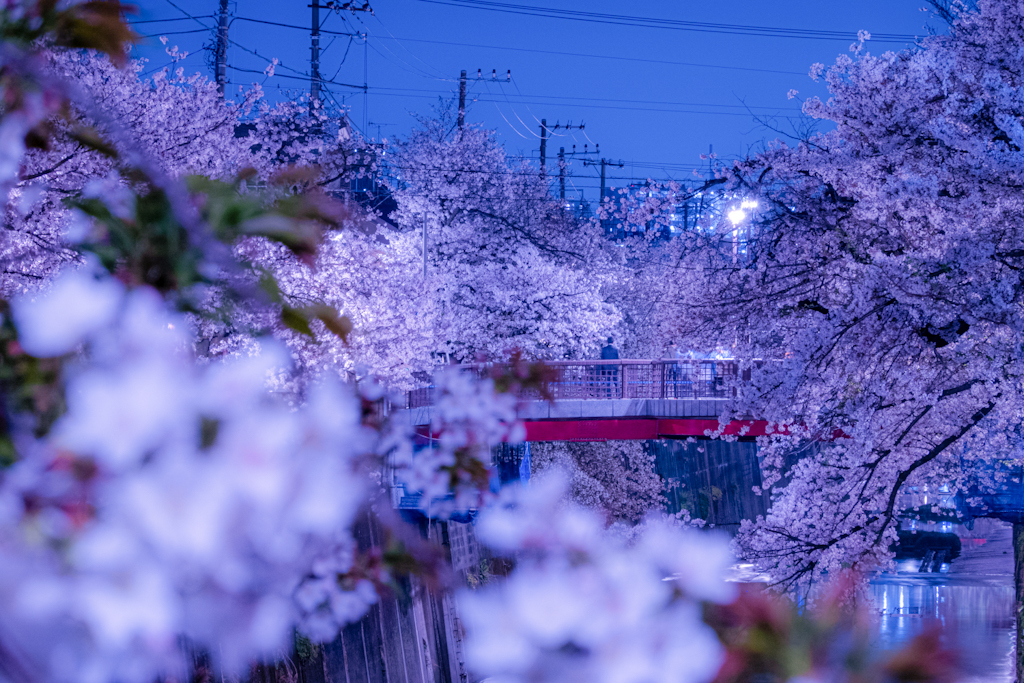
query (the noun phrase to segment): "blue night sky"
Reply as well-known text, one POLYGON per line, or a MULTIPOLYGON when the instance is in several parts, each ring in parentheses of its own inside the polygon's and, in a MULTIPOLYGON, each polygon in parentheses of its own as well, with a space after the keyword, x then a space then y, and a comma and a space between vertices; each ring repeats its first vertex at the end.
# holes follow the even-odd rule
MULTIPOLYGON (((825 91, 806 76, 812 62, 830 63, 849 47, 858 29, 893 36, 890 41, 871 40, 870 52, 904 48, 938 22, 921 10, 925 0, 806 0, 690 2, 659 0, 613 1, 523 0, 372 0, 375 14, 321 11, 321 70, 328 103, 349 106, 351 121, 374 137, 393 137, 408 132, 418 116, 430 116, 441 99, 455 102, 460 69, 470 75, 467 119, 494 129, 510 154, 538 158, 540 121, 586 123, 585 131, 557 131, 547 147, 550 159, 563 147, 600 144, 601 156, 626 163, 610 171, 611 185, 627 184, 632 179, 693 179, 693 168, 706 168, 700 157, 712 144, 720 159, 743 156, 779 135, 754 117, 769 119, 773 127, 792 132, 802 98, 825 91), (545 15, 566 11, 576 19, 498 11, 479 6, 536 7, 545 15), (641 16, 676 28, 632 25, 641 16), (839 31, 841 38, 797 37, 839 31), (780 37, 777 30, 738 30, 736 26, 786 29, 780 37), (361 38, 328 33, 367 33, 366 46, 361 38), (671 22, 717 24, 714 29, 671 22), (789 89, 799 90, 799 99, 787 100, 789 89), (362 93, 365 67, 369 94, 362 93)), ((269 98, 296 97, 308 90, 310 0, 242 0, 230 3, 229 93, 261 81, 269 98), (273 78, 262 73, 273 56, 281 61, 273 78)), ((147 36, 167 35, 168 42, 192 53, 180 66, 212 76, 203 47, 213 43, 218 0, 144 0, 136 30, 147 36)), ((596 198, 597 170, 574 163, 570 187, 596 198)), ((171 62, 155 37, 136 49, 156 69, 171 62)))

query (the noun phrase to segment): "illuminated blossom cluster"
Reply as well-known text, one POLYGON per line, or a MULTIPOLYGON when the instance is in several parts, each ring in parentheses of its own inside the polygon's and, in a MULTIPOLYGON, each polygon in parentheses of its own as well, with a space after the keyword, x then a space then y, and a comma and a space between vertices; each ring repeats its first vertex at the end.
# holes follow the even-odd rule
POLYGON ((436 300, 435 349, 460 362, 472 362, 479 356, 504 359, 517 350, 527 358, 581 357, 596 351, 599 343, 618 322, 619 313, 603 299, 602 289, 613 276, 614 250, 604 240, 597 222, 579 220, 551 199, 549 182, 526 164, 512 160, 489 131, 470 126, 452 132, 449 120, 428 120, 395 146, 393 163, 401 169, 391 189, 398 208, 390 216, 400 229, 420 235, 427 231, 427 286, 436 300))

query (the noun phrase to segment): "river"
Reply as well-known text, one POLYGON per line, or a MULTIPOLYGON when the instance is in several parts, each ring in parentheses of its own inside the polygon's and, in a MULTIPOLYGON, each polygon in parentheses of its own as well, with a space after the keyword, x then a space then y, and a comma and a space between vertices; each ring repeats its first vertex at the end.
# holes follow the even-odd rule
POLYGON ((933 574, 917 572, 918 561, 911 560, 901 563, 895 572, 878 574, 871 582, 871 590, 879 614, 876 647, 886 650, 897 648, 932 625, 940 627, 944 644, 957 652, 963 674, 962 683, 1013 683, 1014 603, 1012 545, 1009 525, 991 520, 977 520, 973 530, 961 532, 962 554, 940 573, 933 574))

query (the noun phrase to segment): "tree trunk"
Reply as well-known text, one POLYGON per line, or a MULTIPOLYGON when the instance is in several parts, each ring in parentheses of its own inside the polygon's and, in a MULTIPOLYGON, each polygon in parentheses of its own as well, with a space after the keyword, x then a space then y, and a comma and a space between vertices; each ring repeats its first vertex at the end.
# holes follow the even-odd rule
POLYGON ((1016 678, 1017 683, 1024 683, 1024 523, 1013 523, 1014 569, 1016 632, 1015 646, 1016 678))

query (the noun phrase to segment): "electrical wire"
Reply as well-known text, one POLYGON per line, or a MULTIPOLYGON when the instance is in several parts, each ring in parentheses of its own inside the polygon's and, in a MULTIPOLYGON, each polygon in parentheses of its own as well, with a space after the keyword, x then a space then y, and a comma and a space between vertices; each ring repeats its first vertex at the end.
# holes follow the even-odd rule
MULTIPOLYGON (((188 12, 171 0, 164 0, 169 4, 188 18, 198 23, 205 28, 210 29, 215 27, 208 26, 197 17, 188 12)), ((200 15, 204 18, 208 18, 213 15, 200 15)))
MULTIPOLYGON (((635 27, 658 28, 698 32, 779 38, 858 41, 857 32, 812 29, 801 29, 690 21, 614 14, 523 5, 487 0, 419 0, 427 3, 531 16, 635 27)), ((874 42, 914 42, 918 37, 908 34, 879 33, 871 35, 874 42)))
POLYGON ((154 23, 161 23, 179 21, 187 21, 193 18, 199 19, 200 18, 213 18, 215 15, 201 15, 197 17, 166 18, 160 19, 136 20, 127 21, 129 25, 134 25, 154 23))
MULTIPOLYGON (((741 67, 701 63, 619 56, 527 48, 432 40, 403 37, 399 39, 408 42, 417 42, 452 46, 524 52, 562 56, 567 56, 648 63, 703 68, 709 68, 751 72, 806 76, 808 72, 741 67)), ((385 40, 389 38, 380 36, 378 39, 385 40)))
MULTIPOLYGON (((228 37, 228 42, 232 45, 259 58, 268 64, 273 63, 273 59, 264 56, 260 54, 255 50, 247 47, 228 37)), ((281 68, 296 74, 307 79, 311 77, 308 73, 289 67, 278 60, 275 68, 281 68)), ((275 76, 282 77, 286 77, 285 75, 275 73, 275 76)))
MULTIPOLYGON (((310 27, 296 25, 241 16, 234 16, 231 21, 240 21, 274 26, 300 30, 306 32, 310 31, 310 27)), ((321 28, 319 32, 326 35, 347 36, 355 37, 357 34, 349 32, 342 32, 329 30, 321 28)))
POLYGON ((455 80, 450 78, 439 78, 431 75, 409 63, 397 55, 384 45, 381 46, 402 63, 400 64, 396 62, 383 53, 373 44, 369 44, 369 48, 385 60, 403 70, 428 80, 443 81, 450 81, 455 80))
POLYGON ((341 59, 337 70, 331 78, 332 81, 337 78, 349 54, 350 49, 354 41, 354 37, 350 37, 348 45, 346 47, 345 52, 341 59))
MULTIPOLYGON (((326 80, 321 77, 319 80, 320 84, 326 83, 337 86, 363 90, 363 86, 338 82, 333 80, 326 80)), ((308 75, 296 76, 286 74, 279 74, 275 73, 273 77, 284 78, 307 81, 312 77, 308 75)), ((248 69, 231 65, 227 65, 228 69, 241 72, 265 74, 265 71, 261 71, 253 69, 248 69)))
MULTIPOLYGON (((535 115, 527 103, 526 107, 528 112, 535 120, 538 127, 542 126, 542 120, 535 115)), ((548 137, 564 137, 564 134, 555 134, 549 129, 546 130, 548 137)), ((506 97, 507 100, 508 98, 504 88, 500 82, 498 82, 498 87, 506 97)), ((516 81, 512 81, 512 82, 521 98, 522 94, 516 81)))
POLYGON ((489 102, 493 102, 496 109, 508 126, 519 136, 524 139, 529 139, 518 130, 508 119, 501 110, 496 100, 489 100, 489 102))
POLYGON ((165 36, 200 33, 207 33, 213 29, 208 29, 205 28, 201 29, 196 29, 177 31, 165 32, 153 34, 140 34, 140 37, 145 38, 157 38, 165 36))
MULTIPOLYGON (((716 116, 750 117, 751 113, 745 112, 719 111, 711 111, 688 109, 678 109, 632 106, 591 104, 585 103, 565 103, 560 106, 571 106, 575 108, 583 108, 649 112, 656 113, 684 114, 716 116)), ((376 96, 385 96, 424 99, 433 99, 438 95, 426 95, 406 94, 399 92, 382 92, 376 91, 376 96)), ((803 115, 776 115, 772 117, 787 120, 806 120, 803 115)), ((499 102, 503 100, 477 98, 475 102, 494 103, 499 102)), ((550 105, 551 103, 542 101, 530 102, 535 105, 550 105)), ((531 130, 531 136, 540 137, 531 130)))
MULTIPOLYGON (((539 139, 542 137, 534 132, 531 126, 524 121, 521 118, 516 111, 514 106, 504 91, 499 88, 504 99, 509 106, 513 114, 523 127, 535 138, 539 139)), ((484 80, 485 87, 487 88, 488 94, 492 94, 490 88, 490 81, 484 80)))
MULTIPOLYGON (((379 17, 374 14, 373 16, 382 29, 387 33, 389 38, 394 41, 411 56, 429 69, 430 69, 437 73, 440 77, 444 78, 445 74, 441 71, 423 60, 410 50, 397 38, 390 31, 383 23, 379 17)), ((376 34, 373 38, 377 38, 376 34)))
MULTIPOLYGON (((787 75, 807 76, 807 71, 794 71, 732 66, 693 62, 688 62, 607 55, 516 47, 446 41, 405 37, 374 35, 376 40, 393 40, 399 42, 416 42, 430 44, 524 52, 544 54, 648 63, 701 68, 708 68, 759 73, 771 73, 787 75)), ((306 32, 308 27, 246 17, 234 17, 232 21, 239 20, 299 30, 306 32)), ((333 35, 354 35, 350 33, 321 30, 321 33, 333 35)))

